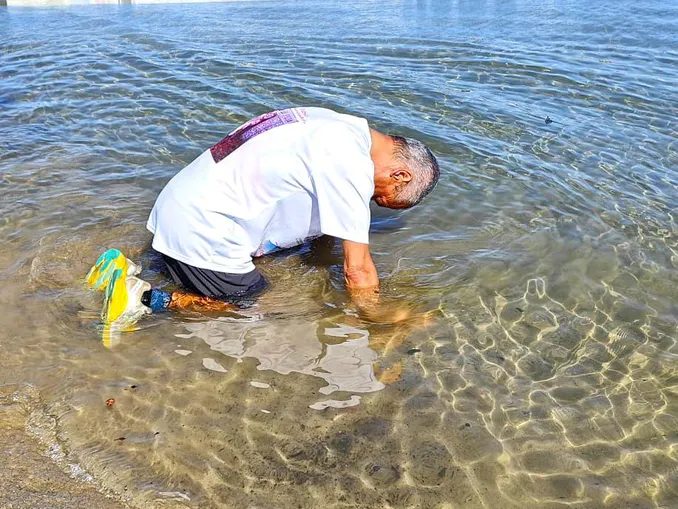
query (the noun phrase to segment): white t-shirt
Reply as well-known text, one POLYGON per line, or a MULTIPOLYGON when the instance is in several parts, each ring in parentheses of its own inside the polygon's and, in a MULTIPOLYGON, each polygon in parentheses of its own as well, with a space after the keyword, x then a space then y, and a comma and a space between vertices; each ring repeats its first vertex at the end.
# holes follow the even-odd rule
POLYGON ((359 243, 368 243, 370 220, 369 204, 374 192, 374 167, 370 157, 371 139, 367 121, 362 118, 341 114, 323 108, 294 108, 270 113, 247 122, 197 158, 170 180, 157 199, 146 226, 154 234, 153 249, 195 267, 229 273, 244 274, 254 269, 252 258, 280 248, 290 247, 310 238, 324 234, 359 243))

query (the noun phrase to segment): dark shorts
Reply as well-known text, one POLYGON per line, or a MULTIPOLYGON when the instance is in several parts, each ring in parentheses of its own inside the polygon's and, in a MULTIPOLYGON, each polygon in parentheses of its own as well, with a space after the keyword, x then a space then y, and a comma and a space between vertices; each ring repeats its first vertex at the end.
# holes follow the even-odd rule
POLYGON ((252 298, 262 292, 267 286, 266 281, 257 269, 245 274, 232 274, 203 269, 192 266, 162 254, 163 259, 170 274, 176 283, 191 292, 204 296, 231 302, 252 298))

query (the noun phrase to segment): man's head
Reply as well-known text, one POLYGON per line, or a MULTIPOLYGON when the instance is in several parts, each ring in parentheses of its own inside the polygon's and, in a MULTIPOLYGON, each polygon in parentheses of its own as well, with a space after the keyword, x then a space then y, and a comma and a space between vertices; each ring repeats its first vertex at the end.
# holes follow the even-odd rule
POLYGON ((372 130, 373 145, 371 154, 375 167, 375 190, 373 198, 379 206, 396 209, 410 208, 420 202, 435 186, 439 178, 440 171, 436 159, 429 149, 422 143, 415 139, 384 135, 372 130))

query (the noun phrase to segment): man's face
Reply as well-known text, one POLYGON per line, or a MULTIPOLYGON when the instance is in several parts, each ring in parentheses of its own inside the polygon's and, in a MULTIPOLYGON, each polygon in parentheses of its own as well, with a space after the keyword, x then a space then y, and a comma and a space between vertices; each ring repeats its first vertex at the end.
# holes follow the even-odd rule
POLYGON ((409 208, 404 204, 395 200, 393 192, 388 194, 376 195, 372 198, 378 206, 391 209, 404 209, 409 208))
POLYGON ((397 199, 398 190, 409 183, 412 177, 410 172, 406 169, 402 169, 398 168, 390 171, 375 179, 375 191, 372 199, 381 207, 393 209, 403 209, 408 208, 408 205, 397 199))

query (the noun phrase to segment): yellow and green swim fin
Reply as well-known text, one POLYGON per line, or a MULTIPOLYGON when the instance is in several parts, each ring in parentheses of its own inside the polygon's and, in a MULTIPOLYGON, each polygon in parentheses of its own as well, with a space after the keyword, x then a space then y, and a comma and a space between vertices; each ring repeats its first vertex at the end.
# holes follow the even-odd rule
POLYGON ((140 267, 129 260, 118 249, 110 249, 101 255, 86 276, 87 283, 90 288, 104 291, 105 296, 101 316, 104 325, 102 339, 105 346, 109 348, 118 343, 122 332, 131 330, 136 322, 145 314, 150 313, 150 309, 141 303, 142 294, 151 288, 150 284, 136 277, 140 271, 140 267))
POLYGON ((116 270, 120 270, 124 276, 133 276, 139 274, 142 268, 128 259, 117 249, 109 249, 100 255, 95 264, 89 271, 86 277, 87 284, 90 288, 105 291, 112 277, 116 270))

